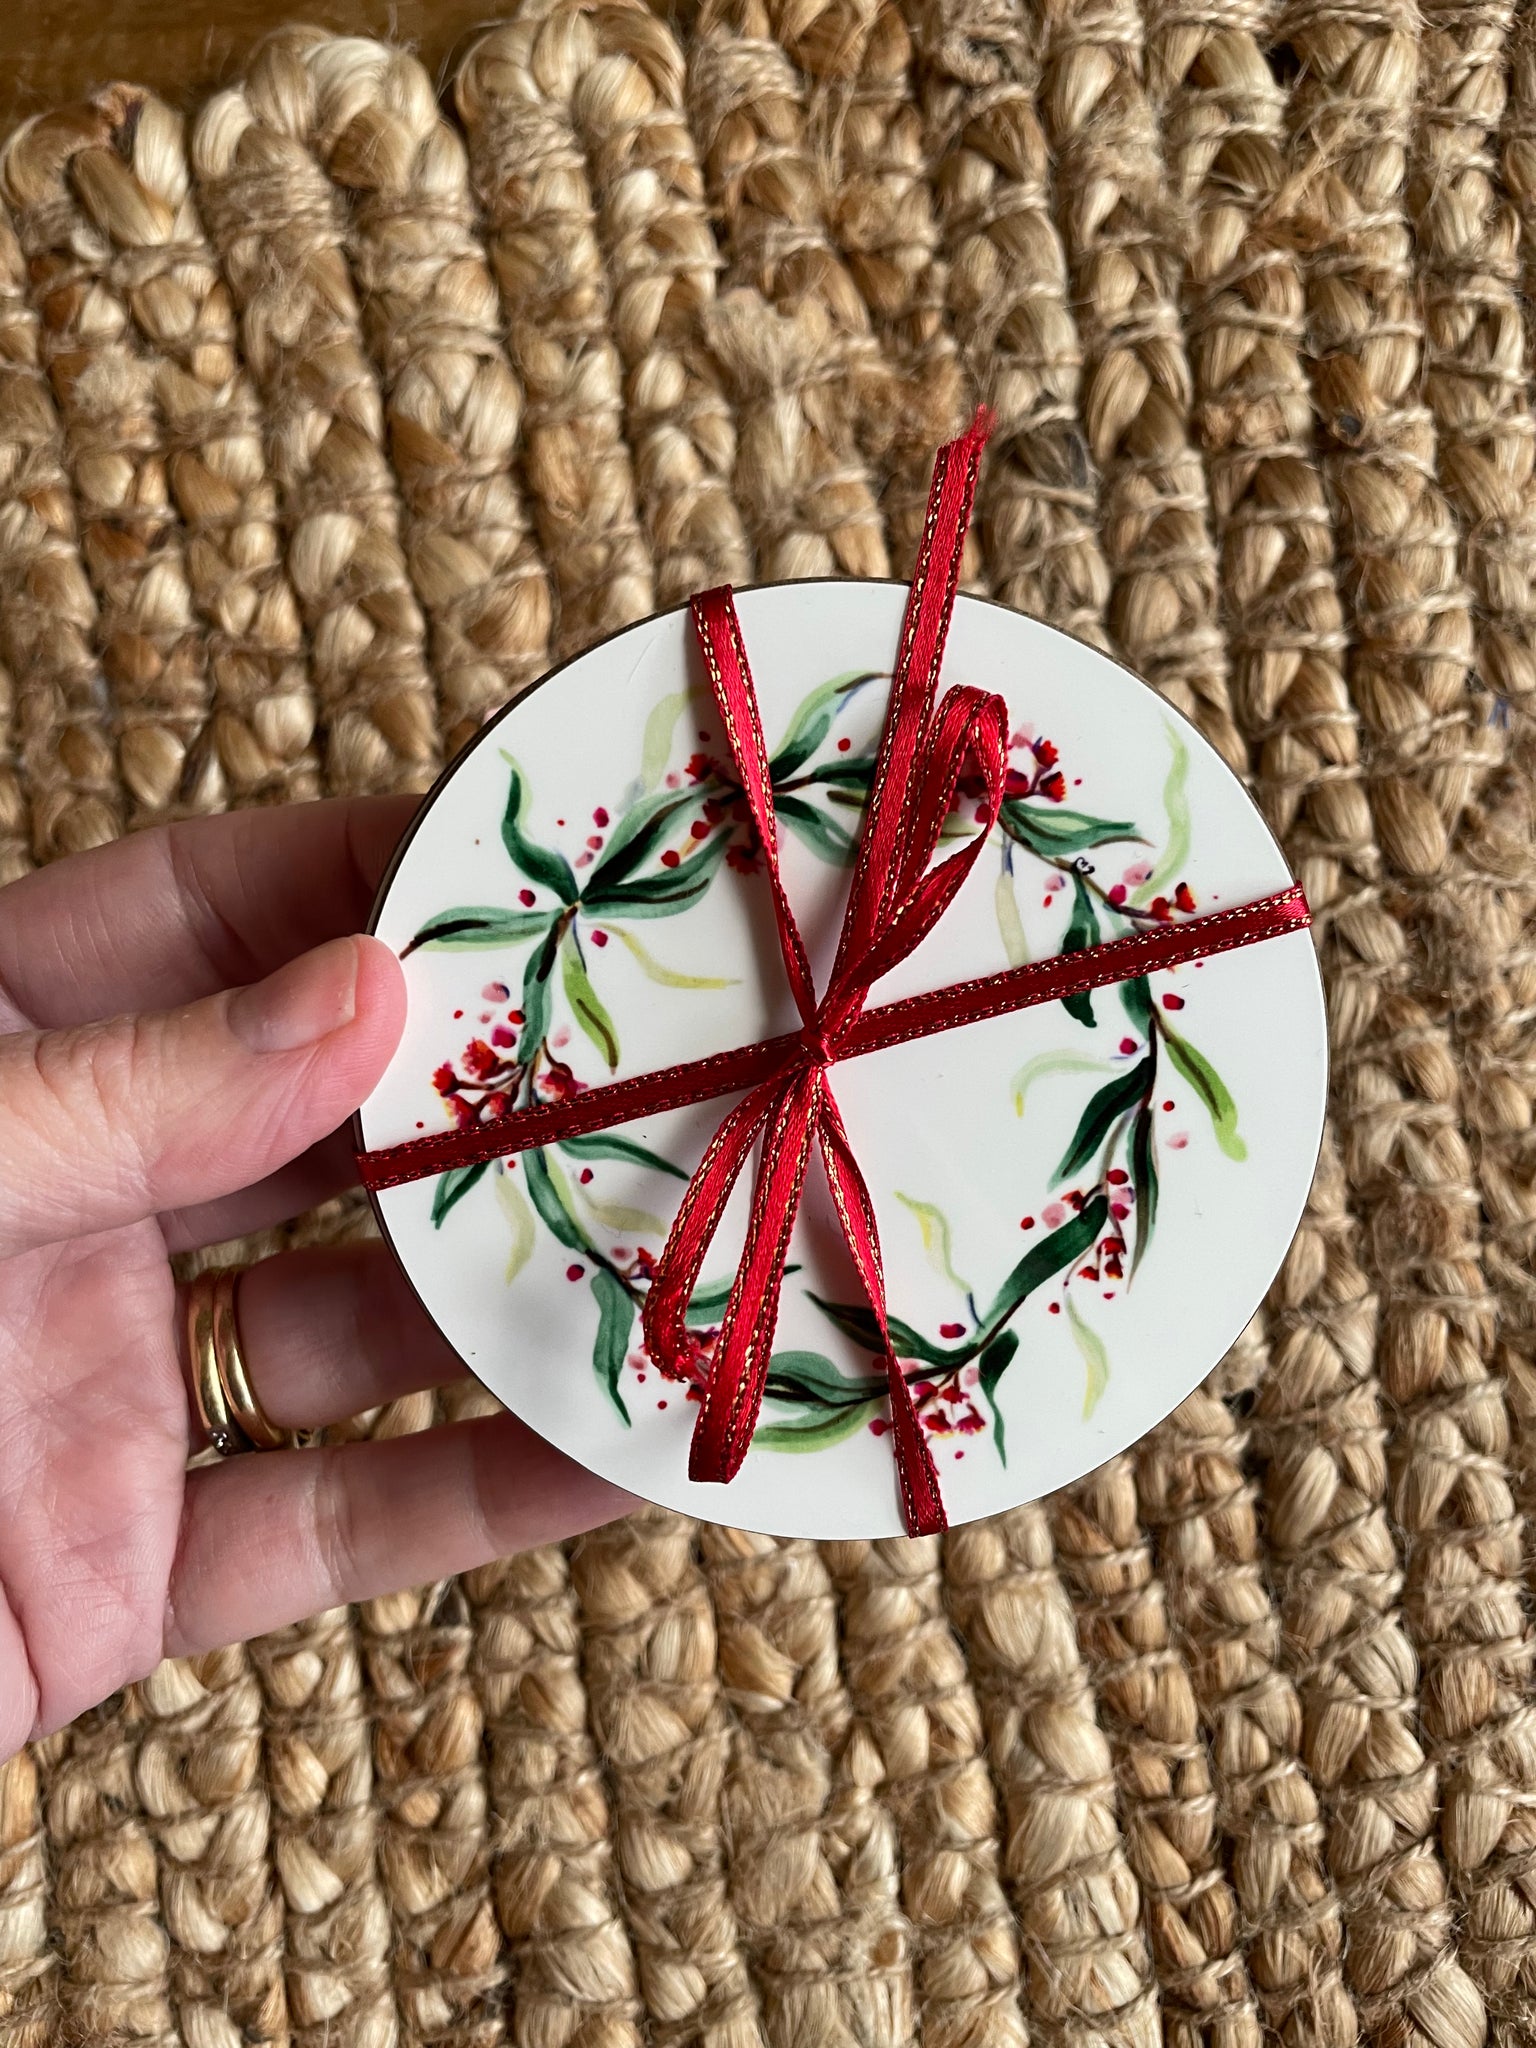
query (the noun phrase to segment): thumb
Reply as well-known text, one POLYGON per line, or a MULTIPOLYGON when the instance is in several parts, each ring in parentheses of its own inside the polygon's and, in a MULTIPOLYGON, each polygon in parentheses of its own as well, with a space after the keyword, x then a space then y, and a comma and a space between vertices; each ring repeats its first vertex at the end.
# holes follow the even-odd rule
POLYGON ((0 1256, 227 1195, 272 1173, 335 1128, 372 1090, 398 1040, 405 1016, 404 979, 392 951, 371 937, 340 938, 290 962, 261 982, 166 1012, 127 1016, 66 1031, 17 1033, 0 1042, 0 1256))

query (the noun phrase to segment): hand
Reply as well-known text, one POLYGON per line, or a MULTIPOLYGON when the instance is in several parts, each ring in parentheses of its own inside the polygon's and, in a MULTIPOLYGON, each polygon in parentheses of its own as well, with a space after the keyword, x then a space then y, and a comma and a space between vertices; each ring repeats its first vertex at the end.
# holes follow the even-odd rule
MULTIPOLYGON (((402 1031, 406 990, 394 955, 358 931, 413 800, 368 799, 235 814, 153 831, 43 869, 0 892, 0 1760, 173 1656, 248 1638, 323 1608, 457 1573, 517 1548, 556 1539, 625 1511, 629 1498, 559 1455, 513 1418, 497 1415, 395 1440, 265 1452, 186 1469, 203 1440, 192 1409, 170 1253, 229 1239, 293 1215, 356 1181, 344 1120, 376 1083, 402 1031)), ((280 1425, 314 1427, 462 1373, 380 1243, 290 1252, 251 1269, 239 1291, 242 1348, 264 1408, 280 1425)))

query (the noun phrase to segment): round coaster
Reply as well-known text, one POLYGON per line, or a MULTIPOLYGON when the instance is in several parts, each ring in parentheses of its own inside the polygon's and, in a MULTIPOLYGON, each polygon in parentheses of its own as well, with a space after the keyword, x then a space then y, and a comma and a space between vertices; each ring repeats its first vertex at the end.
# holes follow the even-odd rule
MULTIPOLYGON (((1140 1437, 1210 1372, 1257 1308, 1293 1237, 1316 1161, 1328 1078, 1323 994, 1309 933, 1301 931, 837 1064, 830 1077, 879 1219, 893 1327, 953 1524, 998 1512, 1058 1488, 1140 1437)), ((426 799, 380 893, 371 929, 403 958, 410 1004, 401 1046, 358 1118, 359 1147, 373 1150, 797 1029, 756 844, 685 609, 639 623, 560 668, 486 727, 426 799)), ((763 1413, 744 1467, 727 1486, 689 1481, 688 1446, 746 1219, 751 1181, 738 1185, 690 1312, 695 1354, 663 1375, 643 1349, 638 1312, 683 1189, 731 1102, 702 1104, 380 1192, 379 1223, 426 1310, 470 1369, 542 1436, 632 1492, 689 1514, 791 1537, 878 1537, 904 1530, 866 1312, 818 1169, 795 1227, 763 1413)), ((1007 799, 976 869, 940 925, 873 992, 878 1003, 1268 897, 1292 883, 1286 861, 1239 782, 1193 728, 1125 669, 1038 622, 965 595, 957 599, 939 687, 969 682, 1005 697, 1013 719, 1007 799)), ((831 964, 906 597, 899 584, 831 581, 748 589, 736 597, 770 751, 785 883, 821 985, 831 964)), ((949 830, 981 830, 965 790, 949 830)))

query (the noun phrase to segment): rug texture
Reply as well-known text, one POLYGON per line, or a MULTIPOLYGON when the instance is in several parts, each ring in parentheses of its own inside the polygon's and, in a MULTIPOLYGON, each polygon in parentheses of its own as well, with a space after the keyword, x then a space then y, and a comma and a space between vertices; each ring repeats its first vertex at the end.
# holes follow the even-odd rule
MULTIPOLYGON (((938 1540, 810 1545, 645 1513, 586 1538, 161 1670, 0 1771, 0 2046, 616 2048, 1261 2048, 1515 2048, 1536 2038, 1536 1707, 1523 1513, 1536 1505, 1536 967, 1531 797, 1536 755, 1536 495, 1524 289, 1536 271, 1536 19, 1494 0, 711 0, 666 21, 631 0, 530 0, 436 82, 404 51, 288 31, 191 119, 124 85, 16 134, 0 164, 0 857, 4 874, 187 813, 424 785, 492 708, 596 636, 721 580, 906 571, 935 445, 984 397, 998 412, 969 569, 973 586, 1116 652, 1191 717, 1247 780, 1307 887, 1332 1000, 1333 1110, 1311 1206, 1267 1305, 1218 1374, 1143 1442, 1060 1496, 938 1540)), ((413 1430, 463 1395, 406 1401, 353 1427, 413 1430)), ((306 1239, 367 1227, 346 1203, 297 1227, 306 1239)))

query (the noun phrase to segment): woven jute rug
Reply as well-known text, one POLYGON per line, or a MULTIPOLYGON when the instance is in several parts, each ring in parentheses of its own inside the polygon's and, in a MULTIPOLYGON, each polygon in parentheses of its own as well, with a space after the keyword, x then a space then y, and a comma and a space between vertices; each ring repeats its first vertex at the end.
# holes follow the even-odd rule
MULTIPOLYGON (((472 48, 442 92, 408 53, 287 32, 189 121, 128 85, 23 130, 0 169, 0 854, 4 874, 178 814, 424 784, 492 707, 598 634, 721 580, 906 571, 933 448, 983 396, 1000 416, 978 510, 973 585, 1117 652, 1193 718, 1249 781, 1309 890, 1333 1005, 1334 1109, 1310 1210, 1266 1307, 1214 1379, 1138 1446, 1063 1495, 937 1542, 783 1543, 648 1512, 591 1536, 160 1671, 0 1771, 0 2044, 518 2048, 1259 2047, 1471 2048, 1536 2040, 1536 1726, 1522 1513, 1536 1504, 1536 969, 1531 794, 1536 758, 1536 491, 1524 287, 1536 273, 1536 23, 1500 0, 1145 0, 713 0, 666 22, 629 0, 532 0, 472 48)), ((432 1420, 423 1398, 354 1425, 394 1433, 432 1420)), ((308 1238, 366 1228, 346 1203, 297 1227, 308 1238)))

